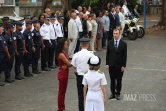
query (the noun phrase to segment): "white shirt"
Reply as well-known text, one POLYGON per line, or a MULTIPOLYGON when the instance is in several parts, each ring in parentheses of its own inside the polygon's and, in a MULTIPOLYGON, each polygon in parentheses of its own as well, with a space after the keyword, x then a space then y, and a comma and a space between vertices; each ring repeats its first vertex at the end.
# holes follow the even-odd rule
POLYGON ((91 13, 88 11, 86 11, 86 14, 89 15, 91 13))
POLYGON ((79 31, 79 32, 83 32, 81 18, 80 20, 79 16, 77 16, 76 20, 75 20, 77 24, 79 31))
POLYGON ((123 27, 125 26, 125 18, 124 13, 123 15, 120 11, 119 14, 120 21, 123 27))
POLYGON ((122 7, 124 10, 125 15, 130 15, 130 12, 127 6, 125 5, 122 6, 122 7))
POLYGON ((57 37, 64 37, 64 34, 63 25, 57 21, 55 26, 56 30, 57 37))
POLYGON ((90 21, 87 21, 88 25, 88 31, 92 31, 92 25, 90 21))
POLYGON ((85 72, 89 70, 89 65, 87 63, 89 59, 89 58, 94 56, 95 55, 86 49, 82 49, 82 50, 75 54, 74 55, 72 59, 71 63, 75 68, 76 66, 76 70, 79 76, 80 75, 84 75, 85 72))
POLYGON ((40 29, 40 33, 44 40, 49 40, 50 42, 50 24, 48 24, 48 25, 44 23, 41 27, 40 29))
POLYGON ((57 39, 57 36, 55 32, 56 32, 56 26, 55 28, 56 23, 53 23, 53 25, 50 21, 50 39, 54 40, 57 39))
POLYGON ((117 48, 119 46, 120 38, 118 40, 116 40, 114 39, 114 45, 115 47, 116 41, 117 41, 117 48))
POLYGON ((89 70, 84 76, 82 83, 84 85, 88 85, 88 91, 94 91, 94 92, 102 90, 101 89, 101 85, 106 85, 107 83, 106 79, 105 74, 100 71, 89 70))

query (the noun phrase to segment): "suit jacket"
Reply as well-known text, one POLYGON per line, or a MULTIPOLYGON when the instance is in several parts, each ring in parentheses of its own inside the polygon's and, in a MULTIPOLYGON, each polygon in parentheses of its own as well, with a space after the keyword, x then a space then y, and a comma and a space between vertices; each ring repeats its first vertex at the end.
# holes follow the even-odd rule
POLYGON ((88 31, 88 27, 87 20, 82 19, 82 22, 83 34, 84 37, 87 37, 87 35, 89 32, 88 31))
POLYGON ((122 40, 119 41, 119 43, 117 51, 115 49, 114 44, 114 40, 112 40, 108 42, 107 48, 106 61, 106 65, 109 65, 111 67, 115 66, 116 67, 126 67, 127 55, 127 43, 122 40))
POLYGON ((108 16, 110 20, 110 29, 111 27, 113 31, 116 27, 116 23, 115 18, 112 14, 111 12, 108 16))
POLYGON ((68 23, 68 38, 71 39, 69 38, 77 39, 78 37, 78 31, 76 23, 74 19, 70 19, 68 23))

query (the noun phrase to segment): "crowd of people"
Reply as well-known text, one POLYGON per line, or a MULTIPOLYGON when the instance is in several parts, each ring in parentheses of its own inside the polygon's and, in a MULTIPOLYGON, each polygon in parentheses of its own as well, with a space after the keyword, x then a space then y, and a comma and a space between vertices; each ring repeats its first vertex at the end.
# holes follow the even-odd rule
MULTIPOLYGON (((90 96, 95 94, 94 91, 100 93, 98 91, 102 90, 103 94, 99 96, 99 103, 94 106, 101 106, 95 110, 100 109, 99 111, 104 111, 104 107, 103 105, 106 101, 106 93, 104 87, 107 83, 103 72, 99 71, 101 61, 100 58, 94 55, 97 51, 101 51, 101 48, 107 49, 106 65, 110 73, 111 85, 111 90, 112 94, 109 99, 115 98, 115 94, 118 101, 120 98, 121 85, 122 77, 123 73, 126 66, 126 57, 127 47, 126 43, 121 40, 123 31, 125 24, 124 25, 125 15, 131 13, 127 7, 127 2, 125 1, 123 6, 117 5, 116 6, 109 3, 108 4, 104 11, 98 11, 95 13, 91 12, 91 6, 85 7, 78 6, 78 10, 72 9, 71 11, 67 10, 63 14, 59 10, 52 14, 49 8, 45 8, 45 13, 41 14, 38 19, 35 17, 31 17, 25 14, 23 23, 18 21, 13 24, 9 22, 9 17, 3 17, 2 22, 4 23, 0 23, 0 73, 4 71, 5 75, 5 82, 12 83, 15 81, 11 78, 11 72, 14 63, 15 79, 20 80, 26 79, 21 75, 21 64, 23 64, 24 76, 27 77, 31 77, 35 74, 39 74, 41 73, 38 68, 38 62, 41 56, 41 71, 49 71, 58 67, 59 67, 58 76, 59 83, 58 102, 58 111, 66 111, 64 102, 68 81, 69 67, 74 66, 76 70, 75 74, 76 76, 77 82, 79 111, 84 111, 84 100, 86 100, 85 111, 94 111, 93 104, 90 99, 97 99, 90 96), (111 50, 114 48, 108 47, 108 44, 114 44, 109 46, 115 46, 115 47, 115 51, 111 50), (116 79, 118 84, 117 89, 115 87, 116 79), (86 99, 87 86, 89 92, 86 99), (115 76, 117 72, 121 76, 115 77, 115 76), (104 102, 101 102, 103 96, 104 94, 104 102), (30 65, 32 68, 32 74, 30 71, 30 65), (95 76, 91 75, 91 73, 97 74, 95 76), (68 49, 68 54, 64 51, 68 49), (115 58, 119 60, 111 60, 115 57, 115 58), (117 56, 117 53, 113 53, 119 51, 117 56), (117 50, 118 46, 121 47, 117 50), (15 65, 14 62, 14 57, 15 59, 15 65), (111 42, 113 39, 113 43, 111 42), (86 74, 86 76, 82 75, 86 74), (117 92, 115 92, 115 88, 117 92), (112 51, 114 52, 110 53, 112 51)), ((137 13, 137 6, 134 11, 137 13)), ((2 86, 5 84, 0 84, 2 86)))

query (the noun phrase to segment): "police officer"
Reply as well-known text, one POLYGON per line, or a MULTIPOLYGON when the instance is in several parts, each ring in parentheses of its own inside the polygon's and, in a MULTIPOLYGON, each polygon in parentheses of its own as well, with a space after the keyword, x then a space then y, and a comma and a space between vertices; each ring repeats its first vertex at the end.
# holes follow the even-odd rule
POLYGON ((25 79, 20 75, 21 73, 20 67, 23 62, 23 55, 28 53, 28 51, 26 49, 25 44, 25 40, 23 34, 21 33, 22 29, 22 23, 20 22, 16 22, 16 30, 13 34, 14 44, 15 42, 15 79, 20 80, 25 79))
POLYGON ((25 41, 25 45, 28 52, 27 54, 24 54, 23 62, 24 66, 24 76, 29 77, 33 76, 33 74, 31 74, 29 70, 29 66, 32 60, 32 51, 35 52, 35 48, 33 47, 34 43, 33 45, 32 31, 31 33, 32 26, 32 22, 31 21, 27 21, 26 24, 26 29, 23 33, 25 41))
POLYGON ((14 49, 14 44, 13 35, 14 25, 10 23, 7 25, 7 31, 4 36, 5 42, 6 40, 6 45, 8 48, 9 53, 11 57, 10 60, 7 60, 7 57, 5 60, 5 70, 4 68, 5 76, 5 82, 11 83, 15 81, 10 78, 11 76, 11 72, 13 65, 15 52, 14 49))
POLYGON ((49 55, 48 60, 49 58, 48 63, 48 67, 52 69, 57 68, 53 66, 53 62, 54 58, 56 45, 57 39, 56 31, 55 26, 56 26, 55 19, 56 19, 55 16, 51 16, 50 19, 50 39, 52 44, 49 49, 49 55))
MULTIPOLYGON (((6 42, 3 37, 2 34, 4 31, 3 24, 0 23, 0 75, 3 70, 4 72, 4 65, 3 65, 5 61, 4 62, 5 58, 5 54, 6 55, 8 60, 10 60, 10 55, 7 48, 6 43, 6 42)), ((4 86, 4 84, 0 83, 0 86, 4 86)))
POLYGON ((31 20, 29 19, 31 18, 30 15, 24 15, 24 19, 22 27, 22 29, 21 33, 23 33, 26 29, 26 22, 31 20))
POLYGON ((33 20, 34 30, 32 32, 34 46, 35 48, 35 52, 32 52, 32 56, 33 54, 32 59, 32 73, 36 74, 40 74, 42 72, 39 72, 38 67, 38 61, 40 57, 41 46, 42 40, 39 30, 40 30, 40 24, 36 19, 34 22, 33 20))
POLYGON ((50 25, 49 20, 50 18, 49 17, 45 17, 44 19, 44 23, 41 27, 40 29, 40 33, 42 37, 42 47, 41 62, 41 69, 44 71, 50 71, 50 69, 48 67, 48 56, 49 48, 52 44, 50 38, 50 25))
POLYGON ((84 73, 87 71, 88 71, 89 67, 88 63, 87 65, 89 59, 95 55, 91 52, 87 50, 89 46, 90 39, 88 38, 81 38, 80 41, 82 50, 74 54, 74 56, 73 56, 71 64, 76 68, 76 72, 75 73, 77 81, 77 85, 78 97, 78 103, 79 111, 84 111, 84 101, 83 90, 83 86, 82 82, 84 73))
POLYGON ((9 22, 9 17, 4 17, 2 18, 3 24, 4 31, 3 34, 4 36, 7 31, 7 26, 9 22))
POLYGON ((56 23, 56 29, 55 27, 57 36, 57 41, 58 41, 64 37, 63 23, 64 17, 63 16, 59 16, 57 17, 58 21, 56 23))

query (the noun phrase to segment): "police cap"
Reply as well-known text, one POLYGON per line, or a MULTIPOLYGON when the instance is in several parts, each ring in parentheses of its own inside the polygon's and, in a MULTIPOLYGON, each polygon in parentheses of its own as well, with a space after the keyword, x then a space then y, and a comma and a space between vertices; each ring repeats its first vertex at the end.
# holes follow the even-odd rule
POLYGON ((27 21, 26 24, 27 25, 32 24, 32 22, 31 21, 27 21))
POLYGON ((57 18, 54 16, 50 16, 50 19, 55 20, 57 18))
POLYGON ((24 15, 24 19, 30 19, 32 17, 29 15, 24 15))
POLYGON ((90 41, 90 39, 88 38, 82 38, 78 40, 82 43, 89 43, 90 41))
POLYGON ((9 20, 9 17, 4 17, 3 16, 2 21, 9 20))
POLYGON ((33 24, 39 23, 39 21, 37 20, 32 21, 33 24))
POLYGON ((46 17, 43 19, 48 20, 50 19, 50 17, 46 17))
POLYGON ((23 25, 22 22, 20 22, 18 21, 14 23, 18 26, 22 26, 23 25))
POLYGON ((12 28, 10 27, 14 28, 14 25, 12 23, 8 23, 7 28, 12 28))
POLYGON ((59 16, 56 18, 60 19, 64 19, 64 17, 63 16, 59 16))

